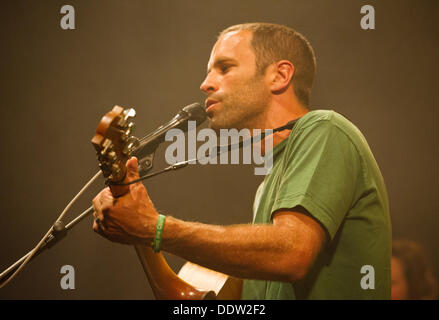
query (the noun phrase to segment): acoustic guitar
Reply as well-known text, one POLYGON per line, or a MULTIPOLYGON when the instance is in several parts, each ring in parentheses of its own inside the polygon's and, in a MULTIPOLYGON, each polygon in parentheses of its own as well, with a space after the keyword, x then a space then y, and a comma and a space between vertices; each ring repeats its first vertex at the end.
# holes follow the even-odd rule
MULTIPOLYGON (((242 284, 242 280, 187 262, 177 275, 167 263, 162 253, 155 253, 151 247, 143 245, 134 245, 135 249, 156 299, 165 300, 171 300, 188 299, 192 300, 213 299, 240 299, 242 284)), ((116 105, 112 110, 104 115, 97 127, 96 132, 91 141, 96 150, 99 166, 114 197, 120 197, 129 191, 128 186, 114 184, 126 182, 126 162, 132 155, 139 143, 138 139, 132 134, 134 126, 132 119, 135 115, 135 109, 125 109, 116 105)))

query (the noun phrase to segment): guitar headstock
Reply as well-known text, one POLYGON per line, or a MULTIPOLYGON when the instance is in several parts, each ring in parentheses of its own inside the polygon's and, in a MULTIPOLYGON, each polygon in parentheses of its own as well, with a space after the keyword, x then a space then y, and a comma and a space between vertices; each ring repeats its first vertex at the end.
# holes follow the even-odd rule
POLYGON ((110 187, 114 195, 118 195, 123 194, 123 189, 128 189, 120 186, 112 186, 112 183, 118 183, 123 182, 126 176, 126 161, 131 157, 132 153, 138 145, 139 140, 132 135, 134 124, 131 120, 136 114, 134 109, 124 109, 119 106, 115 106, 112 110, 104 115, 97 127, 96 132, 91 141, 96 150, 100 168, 110 187))

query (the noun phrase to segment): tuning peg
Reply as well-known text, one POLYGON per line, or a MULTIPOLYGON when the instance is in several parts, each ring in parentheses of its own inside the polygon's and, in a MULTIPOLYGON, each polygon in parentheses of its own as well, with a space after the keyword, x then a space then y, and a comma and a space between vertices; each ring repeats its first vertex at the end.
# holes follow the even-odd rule
POLYGON ((129 118, 135 117, 136 113, 135 109, 131 108, 127 109, 123 111, 124 116, 124 120, 127 120, 129 118))
POLYGON ((131 135, 128 139, 128 140, 124 147, 122 152, 127 156, 130 156, 134 150, 139 145, 139 141, 136 137, 132 136, 131 135))
POLYGON ((116 152, 112 151, 111 150, 108 154, 108 160, 112 161, 110 162, 114 162, 118 159, 117 158, 116 152))

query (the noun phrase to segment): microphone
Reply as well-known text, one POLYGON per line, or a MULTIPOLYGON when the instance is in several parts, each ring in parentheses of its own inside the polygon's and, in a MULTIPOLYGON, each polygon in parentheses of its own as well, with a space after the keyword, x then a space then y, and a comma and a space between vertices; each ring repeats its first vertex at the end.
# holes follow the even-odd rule
POLYGON ((168 132, 170 129, 177 128, 182 130, 185 132, 188 130, 187 125, 187 121, 196 121, 197 126, 204 122, 206 120, 207 116, 205 109, 200 103, 194 103, 185 107, 167 123, 159 127, 140 139, 138 147, 134 150, 133 155, 139 158, 146 156, 154 152, 158 145, 164 141, 167 130, 168 132))

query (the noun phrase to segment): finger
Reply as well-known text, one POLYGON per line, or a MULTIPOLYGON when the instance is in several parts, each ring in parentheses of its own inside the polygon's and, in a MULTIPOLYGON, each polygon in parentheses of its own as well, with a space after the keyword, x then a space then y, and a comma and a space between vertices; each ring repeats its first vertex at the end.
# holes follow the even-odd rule
MULTIPOLYGON (((128 182, 139 179, 140 178, 138 170, 138 161, 136 157, 132 157, 127 161, 126 165, 127 169, 127 178, 128 182)), ((144 198, 144 197, 149 195, 146 189, 142 183, 138 182, 139 183, 134 183, 130 185, 130 191, 134 199, 144 198)))
POLYGON ((95 219, 103 220, 104 218, 104 216, 101 209, 102 206, 101 203, 99 196, 99 195, 92 200, 92 204, 93 210, 94 210, 93 215, 95 219))
POLYGON ((94 224, 95 222, 97 226, 102 229, 105 230, 104 223, 103 225, 103 220, 99 218, 97 214, 96 215, 96 211, 93 215, 94 217, 94 224))
POLYGON ((102 235, 101 232, 99 225, 96 220, 94 220, 93 225, 93 231, 97 233, 102 235))
POLYGON ((136 157, 132 157, 126 162, 127 174, 127 178, 128 182, 138 179, 139 179, 138 165, 138 161, 136 157))
POLYGON ((130 241, 130 237, 127 235, 121 232, 119 229, 112 227, 103 230, 103 226, 97 221, 94 221, 93 226, 93 231, 103 237, 113 242, 116 242, 124 244, 134 244, 134 242, 130 241))
POLYGON ((92 201, 93 208, 95 212, 94 217, 100 219, 98 220, 104 221, 105 216, 114 205, 116 203, 116 199, 113 196, 111 192, 110 188, 104 188, 92 201))
POLYGON ((114 197, 110 189, 111 188, 107 188, 103 190, 102 195, 100 198, 101 205, 100 209, 103 213, 104 215, 106 210, 112 208, 116 202, 116 198, 114 198, 114 197))

